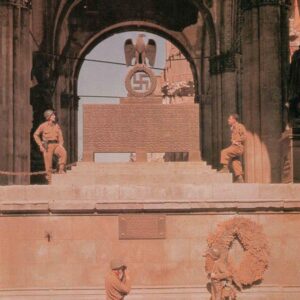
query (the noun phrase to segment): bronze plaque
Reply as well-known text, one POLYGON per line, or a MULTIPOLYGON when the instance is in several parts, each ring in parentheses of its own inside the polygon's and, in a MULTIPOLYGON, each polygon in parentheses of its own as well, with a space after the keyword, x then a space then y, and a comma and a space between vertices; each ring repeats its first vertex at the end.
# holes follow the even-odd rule
POLYGON ((165 215, 144 214, 146 215, 125 215, 119 216, 119 239, 125 239, 123 240, 132 239, 164 239, 165 237, 166 219, 165 215))

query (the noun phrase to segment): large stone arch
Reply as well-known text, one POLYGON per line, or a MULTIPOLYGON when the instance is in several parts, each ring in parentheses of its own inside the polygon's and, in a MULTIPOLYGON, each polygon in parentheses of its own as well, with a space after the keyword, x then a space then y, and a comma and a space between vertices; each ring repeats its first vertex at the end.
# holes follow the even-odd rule
MULTIPOLYGON (((155 16, 149 16, 153 19, 143 20, 139 17, 128 21, 118 21, 103 28, 100 26, 99 30, 89 34, 82 33, 82 40, 72 44, 71 34, 68 28, 67 24, 74 21, 73 15, 76 10, 76 5, 81 5, 79 1, 64 1, 65 4, 60 6, 60 16, 57 16, 55 26, 53 38, 53 49, 58 55, 71 56, 79 59, 71 63, 72 73, 68 74, 68 81, 69 89, 63 93, 71 96, 69 98, 72 107, 70 112, 69 125, 72 131, 71 133, 65 132, 65 134, 71 137, 69 149, 74 153, 70 156, 72 161, 77 160, 76 147, 76 140, 77 124, 75 124, 77 119, 76 115, 77 107, 77 81, 78 73, 84 57, 94 46, 109 36, 114 33, 123 31, 140 30, 148 31, 162 36, 169 40, 179 48, 186 57, 190 63, 196 88, 196 102, 201 98, 200 87, 200 65, 196 57, 195 45, 190 42, 189 32, 184 32, 186 26, 176 30, 171 27, 175 24, 160 24, 155 16)), ((209 50, 210 56, 215 56, 217 52, 217 39, 212 16, 207 6, 201 1, 192 1, 188 0, 189 5, 194 8, 197 19, 199 14, 207 30, 207 34, 209 41, 209 50)), ((61 83, 59 78, 53 101, 59 111, 61 105, 59 99, 61 93, 59 90, 60 86, 67 86, 65 81, 61 83)), ((58 68, 61 68, 60 64, 58 61, 58 68)), ((185 25, 190 25, 188 21, 185 25)), ((201 42, 197 40, 197 45, 201 42)))
POLYGON ((198 99, 199 94, 198 89, 199 75, 197 69, 196 63, 190 50, 190 47, 185 46, 184 43, 188 44, 188 41, 185 41, 183 35, 176 35, 166 30, 160 26, 155 25, 148 22, 143 22, 137 21, 135 22, 125 22, 114 25, 107 28, 91 37, 86 43, 80 50, 76 56, 79 59, 75 61, 73 69, 72 81, 76 81, 82 65, 86 56, 95 46, 111 36, 116 33, 119 33, 127 31, 144 31, 156 34, 161 36, 173 43, 184 55, 190 63, 191 68, 193 75, 195 84, 195 88, 196 102, 198 99))

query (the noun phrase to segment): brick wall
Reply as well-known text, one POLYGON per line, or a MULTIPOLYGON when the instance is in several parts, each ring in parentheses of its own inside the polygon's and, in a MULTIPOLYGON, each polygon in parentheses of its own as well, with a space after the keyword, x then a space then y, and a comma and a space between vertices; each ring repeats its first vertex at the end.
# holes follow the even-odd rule
POLYGON ((199 133, 199 108, 198 104, 176 105, 148 104, 112 105, 92 105, 88 104, 83 106, 83 125, 84 129, 83 138, 83 144, 84 158, 91 158, 93 153, 110 152, 198 152, 200 148, 199 133))

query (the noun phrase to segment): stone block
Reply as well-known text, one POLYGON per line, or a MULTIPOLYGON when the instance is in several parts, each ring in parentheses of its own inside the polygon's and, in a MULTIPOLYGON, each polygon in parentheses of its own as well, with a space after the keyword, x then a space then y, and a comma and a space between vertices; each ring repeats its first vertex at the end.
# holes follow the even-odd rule
POLYGON ((289 186, 290 185, 278 184, 261 184, 259 187, 259 195, 260 199, 275 199, 279 200, 290 199, 291 197, 291 192, 289 186))
POLYGON ((83 202, 75 201, 77 202, 71 201, 54 201, 50 203, 50 208, 51 212, 58 213, 63 212, 90 213, 94 212, 96 208, 96 204, 95 201, 81 201, 83 202))

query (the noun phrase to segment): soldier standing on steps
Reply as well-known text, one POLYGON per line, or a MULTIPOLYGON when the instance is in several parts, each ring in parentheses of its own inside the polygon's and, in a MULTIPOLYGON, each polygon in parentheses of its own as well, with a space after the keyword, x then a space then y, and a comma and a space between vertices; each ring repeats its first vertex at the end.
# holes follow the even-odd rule
POLYGON ((64 142, 62 132, 60 127, 57 123, 55 114, 53 110, 45 110, 44 115, 46 121, 39 126, 35 132, 33 136, 40 149, 43 154, 46 173, 46 178, 50 183, 51 178, 52 160, 54 155, 58 157, 59 169, 58 173, 61 174, 65 172, 65 167, 67 155, 65 148, 63 146, 64 142))
POLYGON ((245 126, 238 122, 239 118, 238 114, 231 114, 228 119, 228 125, 231 126, 231 145, 221 151, 221 157, 220 162, 224 167, 219 171, 223 173, 229 172, 229 168, 228 166, 231 161, 233 172, 238 183, 244 183, 242 165, 240 159, 244 152, 244 145, 246 138, 246 131, 245 126))

